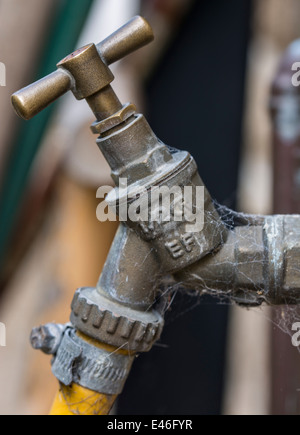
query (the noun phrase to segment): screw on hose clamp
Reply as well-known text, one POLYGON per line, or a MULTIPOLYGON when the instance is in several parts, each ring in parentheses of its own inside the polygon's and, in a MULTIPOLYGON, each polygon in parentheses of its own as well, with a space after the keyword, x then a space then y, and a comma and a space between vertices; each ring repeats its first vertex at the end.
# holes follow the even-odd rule
POLYGON ((115 352, 111 353, 109 351, 96 347, 77 336, 75 329, 70 324, 62 325, 49 324, 38 328, 34 329, 31 336, 31 343, 35 349, 39 349, 48 354, 55 354, 52 363, 52 372, 63 385, 70 386, 72 382, 94 391, 105 394, 120 394, 130 371, 135 356, 115 352))
POLYGON ((96 347, 88 343, 77 336, 74 328, 67 328, 52 365, 52 372, 60 382, 67 386, 75 383, 96 392, 113 395, 121 393, 129 373, 135 357, 125 354, 113 353, 96 347))
POLYGON ((66 329, 71 324, 66 324, 66 325, 50 323, 33 329, 31 333, 30 340, 32 347, 37 350, 40 350, 46 354, 51 355, 56 354, 61 342, 66 329))

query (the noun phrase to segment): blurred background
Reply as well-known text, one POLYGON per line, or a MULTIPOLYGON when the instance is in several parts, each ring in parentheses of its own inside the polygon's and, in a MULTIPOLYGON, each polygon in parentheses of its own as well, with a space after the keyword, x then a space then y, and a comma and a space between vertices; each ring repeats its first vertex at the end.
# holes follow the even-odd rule
MULTIPOLYGON (((30 348, 29 337, 32 327, 49 321, 68 322, 71 300, 77 287, 95 285, 116 231, 116 223, 99 223, 96 218, 98 186, 112 184, 108 167, 96 146, 89 126, 94 120, 85 102, 79 102, 69 94, 29 122, 20 121, 11 109, 10 94, 53 71, 59 60, 86 43, 100 41, 135 15, 142 14, 150 21, 156 36, 155 42, 116 64, 113 69, 116 78, 113 86, 122 102, 133 101, 146 116, 156 134, 168 145, 190 151, 197 161, 200 174, 212 195, 218 202, 240 211, 259 214, 300 212, 299 96, 289 80, 290 65, 300 60, 299 40, 287 49, 300 35, 300 3, 296 0, 234 0, 227 2, 220 0, 29 0, 0 0, 0 61, 6 65, 6 86, 0 86, 0 320, 7 327, 7 346, 0 349, 0 414, 48 414, 58 383, 51 374, 50 359, 30 348)), ((167 315, 165 331, 161 340, 150 353, 139 357, 114 411, 118 414, 299 414, 300 354, 292 347, 289 335, 282 332, 282 317, 290 315, 289 309, 262 308, 246 310, 208 298, 200 300, 178 294, 167 315)))

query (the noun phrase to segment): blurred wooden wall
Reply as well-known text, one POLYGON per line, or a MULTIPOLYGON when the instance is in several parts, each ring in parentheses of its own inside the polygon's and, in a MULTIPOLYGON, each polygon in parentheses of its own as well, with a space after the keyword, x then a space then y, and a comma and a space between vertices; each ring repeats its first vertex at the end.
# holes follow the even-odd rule
MULTIPOLYGON (((300 37, 300 2, 296 0, 256 0, 255 4, 252 27, 252 41, 249 54, 248 65, 248 86, 246 98, 246 112, 244 126, 244 140, 243 159, 240 171, 239 208, 245 212, 263 214, 273 213, 273 172, 271 122, 269 110, 270 88, 282 53, 293 40, 300 37)), ((228 414, 265 414, 280 413, 278 406, 278 396, 283 393, 278 390, 283 381, 278 382, 277 374, 274 368, 274 359, 284 361, 286 355, 279 350, 274 354, 271 344, 278 329, 273 323, 273 316, 272 309, 264 308, 245 310, 236 307, 232 308, 231 326, 231 336, 229 353, 227 392, 224 405, 224 412, 228 414)), ((284 413, 282 397, 279 401, 282 413, 284 413)), ((285 340, 290 343, 290 337, 286 334, 285 340)))
POLYGON ((28 84, 31 79, 40 55, 40 51, 44 36, 47 31, 48 25, 51 21, 51 15, 57 0, 0 0, 0 61, 6 65, 6 87, 0 87, 0 114, 1 118, 0 127, 0 181, 3 174, 7 154, 15 138, 17 119, 11 105, 10 100, 11 94, 20 88, 28 84))

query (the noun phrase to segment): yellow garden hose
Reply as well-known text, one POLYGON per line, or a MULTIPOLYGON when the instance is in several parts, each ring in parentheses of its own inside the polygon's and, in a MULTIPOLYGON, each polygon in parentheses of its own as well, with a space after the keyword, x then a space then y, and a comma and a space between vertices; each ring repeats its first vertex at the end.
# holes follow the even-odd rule
POLYGON ((107 415, 110 411, 118 395, 107 395, 94 392, 75 384, 71 385, 73 386, 67 387, 61 384, 59 391, 56 395, 50 415, 107 415))

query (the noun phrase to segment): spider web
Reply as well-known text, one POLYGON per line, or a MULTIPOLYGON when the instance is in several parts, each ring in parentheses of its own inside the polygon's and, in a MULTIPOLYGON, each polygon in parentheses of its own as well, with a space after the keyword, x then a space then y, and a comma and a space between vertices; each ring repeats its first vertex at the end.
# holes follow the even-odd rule
MULTIPOLYGON (((159 295, 156 302, 156 308, 163 314, 167 313, 166 320, 167 325, 184 316, 200 305, 211 304, 213 296, 215 304, 231 306, 236 304, 236 295, 235 290, 231 289, 226 276, 217 277, 215 280, 215 286, 210 285, 204 281, 200 275, 194 275, 193 280, 195 283, 195 290, 187 289, 185 282, 175 282, 171 276, 163 279, 160 284, 159 295), (201 289, 199 291, 198 284, 201 289)), ((282 331, 291 337, 296 333, 292 328, 295 323, 300 322, 300 313, 299 300, 295 298, 295 304, 272 305, 268 301, 268 305, 272 308, 268 312, 268 318, 265 310, 256 310, 282 331)), ((223 222, 230 231, 237 227, 263 226, 265 221, 265 217, 258 215, 248 215, 235 212, 226 207, 214 202, 214 205, 218 212, 223 222)), ((243 290, 245 300, 256 301, 265 305, 265 297, 261 283, 258 284, 251 280, 251 272, 244 278, 249 280, 249 284, 243 290)), ((255 274, 255 269, 259 264, 258 260, 249 260, 249 270, 253 269, 253 274, 255 274)), ((252 309, 249 302, 249 306, 241 307, 241 309, 252 309)), ((256 239, 253 239, 253 246, 255 249, 256 239)), ((247 244, 250 240, 247 236, 247 244)), ((300 352, 300 345, 297 350, 300 352)))

